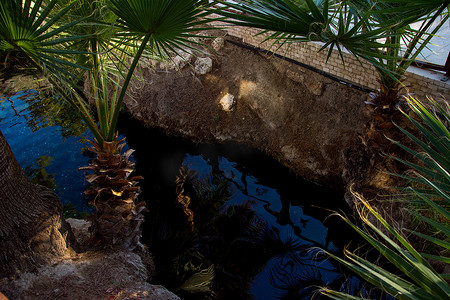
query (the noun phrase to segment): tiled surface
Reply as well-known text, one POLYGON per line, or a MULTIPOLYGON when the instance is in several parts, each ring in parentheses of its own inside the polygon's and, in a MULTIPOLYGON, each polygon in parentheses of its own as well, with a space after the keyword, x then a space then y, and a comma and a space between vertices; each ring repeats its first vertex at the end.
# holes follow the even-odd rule
MULTIPOLYGON (((445 65, 446 60, 450 50, 450 32, 449 23, 447 20, 447 23, 443 25, 436 35, 432 38, 430 43, 427 48, 424 49, 418 57, 419 60, 424 60, 436 64, 441 65, 445 65)), ((416 29, 420 28, 420 23, 415 23, 417 24, 413 24, 412 28, 416 29)), ((436 20, 434 27, 441 21, 436 20)))

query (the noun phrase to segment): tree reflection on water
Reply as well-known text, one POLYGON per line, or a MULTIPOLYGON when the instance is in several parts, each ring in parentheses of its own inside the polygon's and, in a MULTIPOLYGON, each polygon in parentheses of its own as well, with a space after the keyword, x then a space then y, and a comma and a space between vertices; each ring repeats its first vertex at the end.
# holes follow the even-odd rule
MULTIPOLYGON (((317 286, 328 285, 343 277, 339 270, 325 257, 318 247, 336 250, 328 239, 308 237, 302 233, 310 225, 314 226, 314 219, 306 216, 290 203, 274 203, 266 194, 264 186, 255 187, 255 179, 250 175, 244 175, 236 169, 218 171, 225 166, 211 166, 212 172, 205 175, 192 170, 185 177, 183 193, 190 198, 189 208, 192 212, 194 228, 191 228, 186 220, 184 207, 175 201, 164 201, 152 206, 149 218, 151 232, 149 243, 152 252, 156 254, 157 281, 173 290, 185 299, 252 299, 309 299, 317 286)), ((201 158, 189 157, 194 161, 201 158)))

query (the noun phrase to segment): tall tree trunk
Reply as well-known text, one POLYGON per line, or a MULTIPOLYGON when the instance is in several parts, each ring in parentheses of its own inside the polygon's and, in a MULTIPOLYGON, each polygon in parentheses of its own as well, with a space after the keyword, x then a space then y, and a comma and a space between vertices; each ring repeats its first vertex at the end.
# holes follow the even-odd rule
POLYGON ((16 272, 34 269, 41 264, 48 263, 53 259, 67 254, 68 250, 66 242, 67 231, 62 218, 62 206, 56 194, 48 188, 31 183, 21 169, 1 131, 0 132, 0 277, 12 275, 16 272))
POLYGON ((102 146, 95 140, 93 140, 91 149, 97 156, 88 167, 83 167, 79 170, 90 170, 95 173, 86 176, 86 180, 92 185, 84 192, 92 198, 91 204, 96 208, 92 220, 92 225, 91 229, 94 233, 94 242, 103 247, 113 247, 133 250, 138 246, 141 234, 140 226, 144 219, 143 213, 145 209, 145 201, 138 202, 138 196, 141 191, 137 181, 143 178, 139 176, 129 177, 134 171, 135 164, 128 159, 134 150, 129 150, 122 154, 122 150, 125 145, 125 139, 119 141, 117 133, 113 142, 102 142, 102 146))

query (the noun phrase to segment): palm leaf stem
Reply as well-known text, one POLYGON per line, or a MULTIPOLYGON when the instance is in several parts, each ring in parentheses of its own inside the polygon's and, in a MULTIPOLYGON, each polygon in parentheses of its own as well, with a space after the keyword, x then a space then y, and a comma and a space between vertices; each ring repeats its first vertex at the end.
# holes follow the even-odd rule
POLYGON ((143 40, 137 52, 134 57, 131 65, 127 73, 127 75, 122 86, 121 91, 117 100, 112 103, 111 108, 112 113, 107 137, 107 141, 112 141, 114 137, 117 123, 118 116, 129 84, 132 77, 137 64, 148 42, 152 35, 152 32, 145 35, 143 40))
MULTIPOLYGON (((81 96, 77 94, 78 87, 75 87, 73 83, 68 80, 65 80, 68 85, 70 86, 78 102, 73 101, 71 96, 67 93, 60 87, 59 83, 51 77, 47 78, 52 85, 65 100, 69 102, 74 108, 81 112, 81 116, 83 120, 96 139, 99 141, 103 140, 100 132, 85 103, 81 96)), ((21 52, 28 60, 39 72, 44 73, 44 68, 38 63, 20 47, 17 50, 21 52)))

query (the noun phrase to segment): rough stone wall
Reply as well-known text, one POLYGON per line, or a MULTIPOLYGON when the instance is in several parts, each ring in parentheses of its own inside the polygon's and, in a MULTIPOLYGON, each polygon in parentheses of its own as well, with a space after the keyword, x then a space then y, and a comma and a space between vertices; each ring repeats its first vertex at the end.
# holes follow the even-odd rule
MULTIPOLYGON (((370 64, 364 61, 360 62, 351 54, 347 53, 343 53, 345 65, 341 58, 337 51, 333 52, 327 61, 328 50, 318 51, 323 46, 318 43, 311 42, 305 43, 294 43, 286 44, 279 48, 270 41, 263 42, 267 35, 261 34, 257 35, 260 31, 259 29, 228 25, 224 30, 230 35, 240 38, 246 43, 259 48, 270 50, 291 59, 298 61, 347 81, 376 91, 379 87, 377 72, 374 67, 370 64)), ((437 100, 442 99, 450 99, 450 81, 444 82, 419 75, 411 72, 407 72, 404 82, 410 93, 420 98, 424 98, 430 96, 437 100)), ((216 25, 223 25, 223 23, 219 23, 216 25)))
MULTIPOLYGON (((128 112, 148 126, 164 128, 166 133, 185 136, 202 143, 217 142, 222 143, 231 142, 245 144, 271 155, 298 175, 313 182, 342 189, 353 177, 354 164, 348 164, 349 158, 357 158, 363 145, 361 141, 369 116, 364 103, 368 96, 366 92, 358 90, 330 79, 316 72, 274 56, 236 46, 233 42, 241 42, 241 38, 229 37, 230 43, 218 43, 221 38, 204 40, 211 49, 217 44, 223 44, 223 48, 209 55, 213 64, 208 73, 204 74, 198 67, 197 61, 205 61, 204 57, 191 58, 191 63, 179 65, 179 69, 175 69, 171 64, 159 64, 158 68, 143 67, 144 84, 134 91, 133 98, 126 98, 124 103, 128 112)), ((219 30, 211 34, 216 36, 225 34, 219 30)), ((357 165, 366 168, 366 164, 358 161, 357 165)), ((207 55, 204 50, 199 56, 207 55)))

